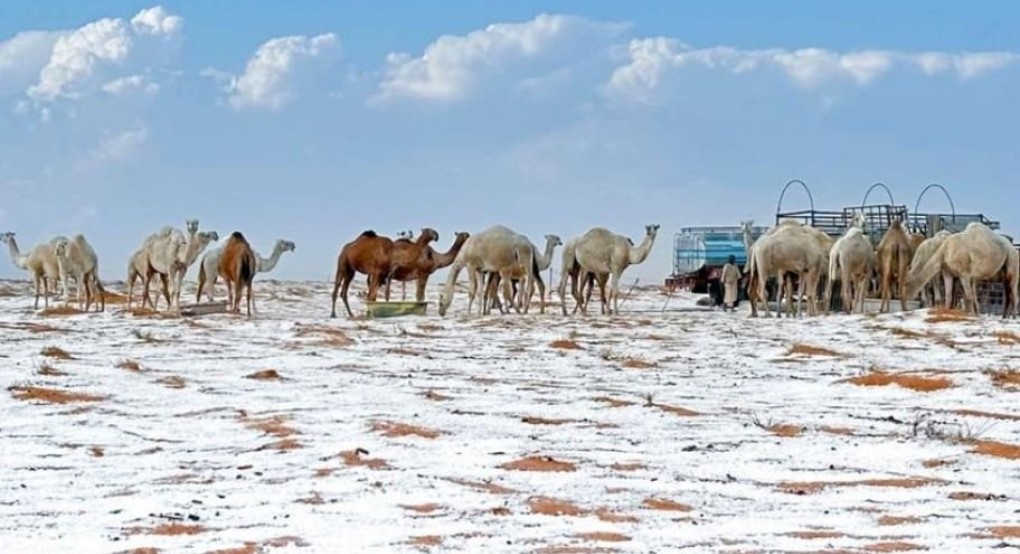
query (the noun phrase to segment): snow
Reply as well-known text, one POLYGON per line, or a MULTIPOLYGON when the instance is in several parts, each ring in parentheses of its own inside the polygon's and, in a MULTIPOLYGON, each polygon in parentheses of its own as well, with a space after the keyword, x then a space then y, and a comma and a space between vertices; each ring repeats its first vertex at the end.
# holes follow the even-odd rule
MULTIPOLYGON (((1020 323, 993 318, 930 323, 928 311, 793 319, 756 319, 695 307, 695 297, 681 292, 669 301, 659 290, 636 290, 622 303, 623 316, 563 317, 555 305, 544 315, 465 316, 465 296, 458 293, 450 315, 367 320, 328 319, 330 286, 326 283, 257 281, 258 315, 254 320, 222 314, 177 320, 134 315, 111 303, 104 314, 40 316, 26 283, 0 282, 1 391, 0 398, 0 551, 107 553, 152 547, 164 552, 200 552, 245 548, 252 552, 546 551, 709 552, 856 550, 914 546, 942 552, 974 552, 1019 542, 1020 459, 975 453, 980 440, 1020 446, 1019 389, 996 383, 991 373, 1020 367, 1020 323), (953 386, 925 393, 898 386, 861 386, 843 381, 875 370, 949 379, 953 386), (97 396, 99 400, 61 404, 16 397, 26 385, 97 396), (574 464, 574 471, 522 471, 500 467, 531 456, 574 464), (543 498, 570 502, 579 515, 545 515, 531 510, 543 498), (432 437, 383 435, 387 423, 411 425, 432 437), (649 498, 689 505, 690 512, 651 509, 649 498), (830 349, 833 355, 788 353, 795 343, 830 349), (162 526, 176 522, 195 534, 152 534, 162 526), (41 355, 45 347, 58 347, 74 357, 68 361, 41 355), (781 436, 763 427, 797 425, 795 436, 781 436), (245 377, 272 368, 281 379, 258 380, 245 377), (347 464, 359 460, 385 460, 386 468, 347 464), (553 341, 574 341, 579 349, 553 348, 553 341), (125 359, 139 362, 139 371, 118 367, 125 359), (992 499, 958 499, 963 491, 992 499), (504 488, 502 495, 485 489, 486 482, 504 488), (908 517, 897 526, 882 516, 908 517)), ((352 288, 352 308, 363 306, 352 288)))

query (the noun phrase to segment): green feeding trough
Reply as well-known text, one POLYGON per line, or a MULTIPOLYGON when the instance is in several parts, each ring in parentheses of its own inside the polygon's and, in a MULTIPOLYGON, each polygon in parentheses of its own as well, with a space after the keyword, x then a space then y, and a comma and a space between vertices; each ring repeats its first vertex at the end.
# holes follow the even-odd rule
POLYGON ((381 318, 402 316, 409 315, 426 315, 427 302, 405 301, 396 301, 384 302, 377 301, 375 302, 366 302, 366 315, 371 318, 381 318))

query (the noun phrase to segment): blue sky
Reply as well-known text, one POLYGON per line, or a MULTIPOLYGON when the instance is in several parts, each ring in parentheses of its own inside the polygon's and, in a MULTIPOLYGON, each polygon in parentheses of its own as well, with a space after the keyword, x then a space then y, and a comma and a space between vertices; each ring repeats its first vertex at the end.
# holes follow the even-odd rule
MULTIPOLYGON (((1020 171, 1020 113, 1015 106, 1020 75, 1020 4, 988 1, 974 7, 954 2, 853 2, 384 2, 45 2, 8 0, 0 4, 0 230, 16 231, 23 250, 55 234, 85 233, 100 254, 103 278, 122 280, 128 257, 149 232, 194 217, 222 234, 241 229, 264 255, 276 238, 292 239, 299 247, 277 267, 275 278, 330 278, 339 247, 368 227, 387 234, 432 225, 444 250, 458 230, 473 232, 499 222, 526 234, 539 246, 546 232, 569 238, 599 224, 639 240, 647 222, 663 225, 652 256, 625 278, 659 282, 670 270, 672 233, 687 225, 733 225, 745 218, 771 224, 782 184, 796 177, 810 184, 818 208, 837 209, 858 203, 871 182, 889 184, 897 202, 912 207, 921 188, 934 181, 949 187, 960 213, 983 212, 1003 221, 1005 231, 1020 237, 1020 203, 1014 182, 1020 171)), ((930 193, 921 205, 924 211, 947 211, 944 198, 930 193)), ((806 208, 806 199, 796 190, 785 201, 788 209, 806 208)), ((25 277, 8 262, 1 262, 0 277, 25 277)))

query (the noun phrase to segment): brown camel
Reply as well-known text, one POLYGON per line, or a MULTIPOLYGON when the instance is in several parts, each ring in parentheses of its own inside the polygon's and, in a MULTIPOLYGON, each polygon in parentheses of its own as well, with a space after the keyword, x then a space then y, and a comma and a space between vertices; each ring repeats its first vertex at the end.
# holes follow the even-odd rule
POLYGON ((348 302, 348 289, 356 273, 365 274, 368 278, 367 300, 375 302, 380 284, 386 283, 385 297, 388 302, 390 294, 390 285, 387 279, 390 273, 391 261, 394 243, 390 238, 379 235, 372 230, 366 230, 354 240, 344 245, 339 254, 333 292, 331 317, 336 318, 336 301, 339 290, 349 317, 354 317, 348 302))
POLYGON ((417 240, 412 241, 409 237, 401 237, 394 241, 391 256, 391 262, 389 272, 385 279, 388 287, 393 280, 403 283, 417 278, 421 267, 429 264, 428 256, 430 252, 434 252, 428 244, 439 239, 438 232, 431 228, 422 228, 417 240))
POLYGON ((238 313, 242 290, 246 291, 246 307, 247 317, 250 318, 254 307, 252 292, 253 281, 258 268, 258 260, 250 245, 241 233, 234 231, 224 246, 218 273, 223 277, 228 290, 233 286, 233 295, 228 310, 238 313))
POLYGON ((907 311, 907 277, 913 254, 910 237, 903 226, 902 221, 896 219, 888 228, 879 244, 877 251, 881 282, 881 298, 880 313, 889 312, 893 283, 895 282, 898 296, 901 303, 901 311, 907 311))
POLYGON ((466 232, 456 232, 455 241, 447 251, 443 253, 436 252, 431 246, 427 246, 422 256, 418 260, 417 266, 412 271, 406 272, 396 271, 391 278, 398 281, 416 280, 416 292, 415 297, 417 302, 424 302, 428 279, 432 274, 441 269, 449 266, 453 263, 464 244, 471 235, 466 232))

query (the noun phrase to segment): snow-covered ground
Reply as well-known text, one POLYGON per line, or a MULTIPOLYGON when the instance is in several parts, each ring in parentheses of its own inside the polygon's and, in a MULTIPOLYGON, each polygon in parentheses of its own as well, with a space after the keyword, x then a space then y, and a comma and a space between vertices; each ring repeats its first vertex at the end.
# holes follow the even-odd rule
POLYGON ((878 316, 827 316, 797 320, 759 319, 695 308, 694 296, 678 294, 663 312, 665 296, 657 290, 635 291, 623 305, 624 316, 562 317, 556 305, 545 315, 467 317, 462 293, 448 316, 330 320, 328 284, 256 282, 259 316, 251 321, 225 314, 172 320, 128 313, 113 303, 104 314, 43 316, 33 310, 27 284, 0 282, 0 412, 0 552, 274 552, 673 552, 897 551, 970 552, 1020 544, 1020 325, 994 318, 963 320, 922 311, 878 316))

